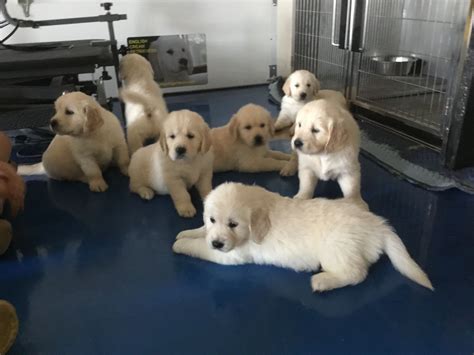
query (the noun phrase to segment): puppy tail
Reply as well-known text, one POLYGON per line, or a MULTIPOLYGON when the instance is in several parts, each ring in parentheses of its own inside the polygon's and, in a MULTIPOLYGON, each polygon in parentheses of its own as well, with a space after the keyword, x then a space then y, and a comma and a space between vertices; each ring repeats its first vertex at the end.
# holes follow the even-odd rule
POLYGON ((42 175, 46 174, 44 167, 42 162, 39 163, 30 165, 19 165, 18 167, 18 171, 17 171, 19 175, 27 176, 30 175, 42 175))
POLYGON ((129 102, 137 104, 142 105, 144 110, 146 113, 149 118, 153 112, 156 108, 156 104, 151 101, 144 96, 136 93, 132 91, 125 89, 121 89, 119 95, 122 101, 127 102, 129 102))
POLYGON ((433 291, 434 289, 429 279, 425 273, 415 261, 409 255, 401 239, 392 231, 391 231, 385 235, 385 243, 384 250, 390 259, 394 267, 402 274, 417 283, 433 291))

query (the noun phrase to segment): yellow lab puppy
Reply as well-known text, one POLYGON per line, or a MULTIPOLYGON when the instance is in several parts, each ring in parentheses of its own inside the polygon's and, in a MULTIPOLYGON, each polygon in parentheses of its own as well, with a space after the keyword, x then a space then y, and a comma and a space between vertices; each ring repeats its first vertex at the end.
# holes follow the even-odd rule
POLYGON ((140 149, 132 156, 130 167, 130 189, 144 199, 149 200, 153 198, 155 194, 170 194, 179 215, 183 217, 191 217, 195 215, 196 210, 191 201, 188 189, 195 185, 203 200, 212 189, 212 170, 213 156, 210 150, 211 142, 208 126, 199 114, 187 110, 170 112, 168 119, 164 123, 159 142, 140 149))
POLYGON ((101 173, 112 164, 118 166, 124 175, 128 175, 129 153, 122 128, 116 116, 103 108, 91 97, 81 92, 72 92, 59 97, 54 104, 56 112, 50 122, 51 128, 55 131, 56 135, 42 157, 42 163, 31 166, 19 166, 19 173, 25 175, 46 172, 49 177, 58 180, 79 181, 87 183, 91 191, 100 192, 107 190, 108 186, 101 173))
POLYGON ((211 130, 212 142, 214 154, 214 171, 218 172, 235 170, 242 172, 254 172, 279 171, 284 167, 286 162, 290 159, 290 155, 277 151, 270 150, 268 146, 268 141, 272 137, 274 132, 273 123, 270 113, 262 107, 254 104, 248 104, 239 109, 226 126, 215 128, 211 130))
POLYGON ((142 56, 138 54, 128 54, 121 59, 120 68, 120 75, 123 81, 123 87, 120 93, 120 97, 125 103, 125 113, 127 125, 127 137, 130 154, 132 154, 138 149, 142 147, 146 138, 158 138, 162 124, 168 114, 168 110, 165 102, 163 98, 160 86, 155 82, 153 69, 150 63, 142 56))

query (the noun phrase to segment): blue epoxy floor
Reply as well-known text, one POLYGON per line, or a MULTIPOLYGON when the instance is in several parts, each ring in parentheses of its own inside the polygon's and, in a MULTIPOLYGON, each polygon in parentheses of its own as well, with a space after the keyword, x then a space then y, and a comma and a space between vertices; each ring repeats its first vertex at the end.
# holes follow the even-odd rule
MULTIPOLYGON (((311 294, 308 274, 271 267, 254 266, 226 267, 172 254, 171 248, 175 235, 183 229, 200 226, 201 215, 189 220, 178 217, 169 197, 160 196, 148 203, 129 193, 127 179, 113 171, 105 174, 111 188, 104 194, 91 194, 85 184, 53 182, 43 180, 29 181, 25 212, 14 221, 15 240, 8 253, 0 259, 0 298, 6 298, 16 305, 21 323, 20 335, 10 354, 369 354, 473 354, 474 348, 474 197, 457 191, 438 193, 426 191, 394 177, 367 159, 361 158, 363 177, 363 195, 374 212, 390 220, 414 257, 428 273, 436 289, 433 293, 414 284, 395 271, 386 257, 372 267, 368 279, 362 284, 322 294, 311 294)), ((189 108, 199 111, 212 126, 221 125, 243 104, 253 102, 267 106, 276 114, 276 108, 267 104, 265 87, 252 88, 169 97, 168 101, 172 109, 189 108)), ((297 178, 281 178, 277 173, 251 174, 215 174, 214 185, 229 180, 258 184, 285 195, 293 195, 297 190, 297 178)), ((319 183, 317 195, 333 198, 341 195, 336 183, 319 183)), ((200 205, 195 193, 195 205, 200 205)))

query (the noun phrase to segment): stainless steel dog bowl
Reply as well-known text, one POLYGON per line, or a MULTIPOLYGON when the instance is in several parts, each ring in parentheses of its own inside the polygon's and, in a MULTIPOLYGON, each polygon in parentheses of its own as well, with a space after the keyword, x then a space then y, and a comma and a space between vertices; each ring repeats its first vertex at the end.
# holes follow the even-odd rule
POLYGON ((404 76, 409 75, 412 69, 414 64, 417 60, 417 58, 404 56, 375 56, 370 58, 375 64, 375 73, 382 75, 389 76, 404 76))

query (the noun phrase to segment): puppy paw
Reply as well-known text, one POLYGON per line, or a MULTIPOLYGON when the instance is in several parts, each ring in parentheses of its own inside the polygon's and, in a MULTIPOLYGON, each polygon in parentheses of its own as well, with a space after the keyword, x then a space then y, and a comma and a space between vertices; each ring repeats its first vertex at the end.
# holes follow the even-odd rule
POLYGON ((312 199, 313 196, 305 193, 298 192, 293 198, 295 199, 299 199, 304 200, 312 199))
POLYGON ((183 230, 185 231, 181 231, 176 237, 176 240, 183 239, 196 238, 196 236, 194 235, 192 230, 183 230))
POLYGON ((123 175, 125 176, 129 176, 128 169, 128 165, 122 165, 121 167, 120 165, 120 170, 123 175))
POLYGON ((320 273, 312 276, 311 279, 311 285, 313 292, 322 292, 330 290, 334 288, 334 283, 332 277, 329 277, 323 272, 320 273))
POLYGON ((173 252, 177 253, 178 254, 185 254, 186 248, 186 239, 179 239, 177 240, 176 240, 172 247, 173 252))
POLYGON ((297 170, 297 166, 293 165, 295 164, 287 163, 280 171, 280 175, 283 176, 292 176, 296 174, 297 170))
POLYGON ((186 204, 184 205, 180 205, 176 206, 177 211, 178 213, 181 217, 190 218, 196 215, 196 211, 195 207, 191 204, 186 204))
POLYGON ((96 179, 89 181, 89 187, 91 191, 96 192, 103 192, 107 190, 108 188, 108 186, 104 179, 100 178, 101 179, 96 179))
POLYGON ((154 196, 155 194, 153 190, 147 187, 142 187, 138 188, 137 192, 142 199, 147 200, 151 200, 154 196))

